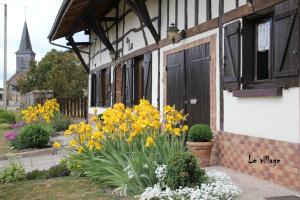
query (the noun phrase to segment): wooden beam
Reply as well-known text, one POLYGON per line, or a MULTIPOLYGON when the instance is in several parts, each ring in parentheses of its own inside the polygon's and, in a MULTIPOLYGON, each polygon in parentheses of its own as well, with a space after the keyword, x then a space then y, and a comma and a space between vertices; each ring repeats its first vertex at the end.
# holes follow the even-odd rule
MULTIPOLYGON (((74 43, 78 46, 87 46, 91 45, 91 42, 76 42, 74 43)), ((67 45, 68 46, 72 45, 68 42, 67 45)))
POLYGON ((195 26, 198 25, 199 13, 199 0, 195 0, 195 8, 194 6, 195 12, 194 10, 195 14, 194 12, 194 19, 195 17, 194 22, 195 26))
POLYGON ((118 19, 115 17, 104 17, 100 20, 103 21, 110 21, 114 22, 118 19))
POLYGON ((152 35, 156 42, 157 43, 158 43, 160 39, 159 40, 159 35, 153 25, 151 19, 146 5, 144 1, 138 0, 124 0, 124 1, 135 13, 139 18, 147 27, 150 31, 152 35))
POLYGON ((66 40, 69 42, 72 47, 73 50, 79 59, 80 61, 87 73, 89 73, 89 68, 87 64, 85 62, 78 48, 78 47, 75 42, 73 38, 73 36, 66 36, 66 40))
POLYGON ((211 1, 213 0, 206 0, 206 15, 207 21, 211 19, 212 17, 212 10, 210 9, 212 9, 211 5, 211 1))
POLYGON ((220 110, 220 114, 219 118, 220 122, 220 131, 223 132, 224 130, 224 102, 223 83, 224 76, 223 69, 223 33, 224 15, 224 1, 226 0, 220 0, 219 3, 219 89, 220 87, 219 92, 220 110))
POLYGON ((105 31, 101 24, 101 23, 98 22, 96 17, 93 11, 91 10, 90 9, 87 19, 87 24, 88 22, 91 28, 103 43, 109 51, 115 54, 116 54, 116 52, 113 47, 107 36, 105 31))

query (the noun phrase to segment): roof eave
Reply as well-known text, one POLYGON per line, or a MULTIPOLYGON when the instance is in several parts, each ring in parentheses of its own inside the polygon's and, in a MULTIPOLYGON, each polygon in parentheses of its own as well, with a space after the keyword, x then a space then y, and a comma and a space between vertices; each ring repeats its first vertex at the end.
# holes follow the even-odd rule
POLYGON ((60 23, 64 14, 66 11, 69 5, 71 4, 72 0, 64 0, 60 8, 53 25, 50 32, 48 36, 49 41, 53 41, 54 40, 58 38, 54 38, 55 34, 60 23))

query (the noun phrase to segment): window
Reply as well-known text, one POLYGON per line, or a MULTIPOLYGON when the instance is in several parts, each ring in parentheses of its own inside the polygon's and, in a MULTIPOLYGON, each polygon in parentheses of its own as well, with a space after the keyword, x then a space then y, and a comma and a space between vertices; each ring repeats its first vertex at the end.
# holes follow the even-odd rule
POLYGON ((123 101, 127 106, 131 106, 135 104, 138 104, 140 99, 146 99, 151 102, 152 96, 152 72, 151 57, 151 53, 147 54, 144 54, 144 56, 140 56, 133 59, 128 60, 124 66, 123 64, 123 73, 122 71, 123 77, 123 85, 122 89, 123 93, 123 101))
POLYGON ((271 48, 271 25, 272 19, 268 18, 262 20, 260 20, 255 23, 255 48, 254 52, 255 58, 254 80, 256 81, 269 79, 271 74, 271 57, 272 53, 271 48))
POLYGON ((285 1, 265 10, 246 17, 241 21, 239 20, 225 25, 224 36, 224 89, 231 91, 245 89, 257 89, 280 88, 294 87, 299 86, 299 35, 299 23, 298 2, 291 0, 285 1))
POLYGON ((96 72, 93 73, 91 77, 91 106, 98 107, 107 107, 111 106, 111 69, 110 67, 108 68, 101 69, 96 72))

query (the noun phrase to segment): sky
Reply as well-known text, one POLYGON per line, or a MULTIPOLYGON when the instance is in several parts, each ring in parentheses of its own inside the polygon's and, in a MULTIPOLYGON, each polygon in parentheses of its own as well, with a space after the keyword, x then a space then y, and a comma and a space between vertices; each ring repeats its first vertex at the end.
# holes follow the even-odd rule
MULTIPOLYGON (((18 50, 21 38, 23 27, 25 20, 25 6, 26 8, 26 20, 33 50, 36 54, 36 61, 40 61, 43 56, 49 51, 53 48, 59 49, 57 47, 50 44, 47 37, 51 29, 59 9, 63 1, 64 0, 0 0, 0 3, 7 3, 8 11, 8 65, 8 71, 7 80, 15 73, 16 69, 16 57, 15 52, 18 50)), ((0 4, 0 87, 3 87, 3 73, 4 43, 4 6, 0 4)), ((56 42, 65 45, 65 41, 61 40, 56 42)))

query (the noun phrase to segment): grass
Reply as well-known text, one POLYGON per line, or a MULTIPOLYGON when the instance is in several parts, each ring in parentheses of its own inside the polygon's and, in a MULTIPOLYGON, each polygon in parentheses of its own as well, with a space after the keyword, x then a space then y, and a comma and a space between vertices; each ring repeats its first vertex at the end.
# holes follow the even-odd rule
POLYGON ((92 184, 84 178, 70 177, 65 177, 63 178, 57 178, 45 180, 37 180, 27 181, 5 184, 0 184, 0 199, 3 200, 56 200, 60 199, 69 200, 80 200, 84 199, 93 200, 114 200, 115 198, 109 194, 112 194, 106 190, 102 189, 97 185, 92 184))
POLYGON ((15 150, 11 149, 11 148, 8 142, 5 137, 5 133, 9 130, 9 124, 0 124, 0 155, 3 155, 9 153, 16 153, 19 151, 15 150))

